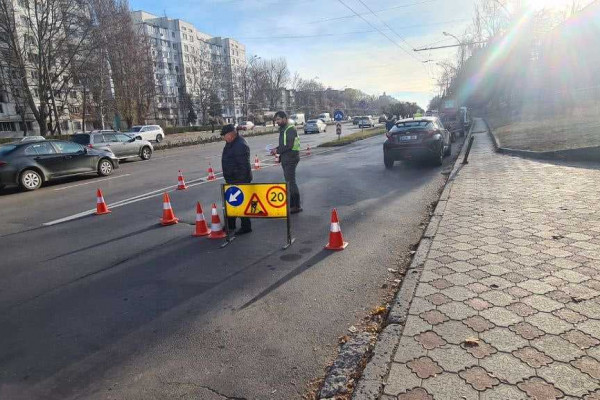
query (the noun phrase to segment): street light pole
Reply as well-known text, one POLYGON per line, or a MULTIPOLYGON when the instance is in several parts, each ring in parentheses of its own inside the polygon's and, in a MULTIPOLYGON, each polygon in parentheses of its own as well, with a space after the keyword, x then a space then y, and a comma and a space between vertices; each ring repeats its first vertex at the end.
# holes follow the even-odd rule
POLYGON ((458 37, 452 34, 447 32, 443 32, 443 35, 446 36, 454 38, 458 43, 460 47, 461 55, 461 59, 460 66, 461 68, 464 63, 464 55, 465 51, 463 43, 458 37))

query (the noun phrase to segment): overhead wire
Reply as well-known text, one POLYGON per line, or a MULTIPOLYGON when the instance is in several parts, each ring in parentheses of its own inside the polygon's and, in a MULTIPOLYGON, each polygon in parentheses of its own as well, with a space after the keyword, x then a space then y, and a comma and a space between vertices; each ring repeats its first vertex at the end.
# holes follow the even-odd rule
POLYGON ((383 32, 383 31, 359 14, 352 8, 346 4, 343 0, 338 0, 338 2, 339 2, 347 8, 357 16, 359 17, 373 28, 377 30, 380 34, 386 38, 396 46, 406 53, 407 54, 412 58, 416 60, 420 63, 422 63, 422 60, 421 60, 409 51, 395 41, 389 36, 383 32))

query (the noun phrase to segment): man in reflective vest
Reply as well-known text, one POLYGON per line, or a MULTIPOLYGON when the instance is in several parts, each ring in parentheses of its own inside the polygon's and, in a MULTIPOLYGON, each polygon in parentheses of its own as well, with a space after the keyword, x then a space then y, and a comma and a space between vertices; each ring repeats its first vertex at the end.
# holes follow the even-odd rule
POLYGON ((283 111, 278 111, 275 115, 276 122, 279 127, 279 146, 271 151, 273 155, 280 154, 280 160, 283 170, 286 183, 287 181, 290 199, 290 213, 294 214, 302 211, 300 203, 300 195, 296 180, 296 168, 300 159, 300 139, 294 126, 289 124, 287 114, 283 111))

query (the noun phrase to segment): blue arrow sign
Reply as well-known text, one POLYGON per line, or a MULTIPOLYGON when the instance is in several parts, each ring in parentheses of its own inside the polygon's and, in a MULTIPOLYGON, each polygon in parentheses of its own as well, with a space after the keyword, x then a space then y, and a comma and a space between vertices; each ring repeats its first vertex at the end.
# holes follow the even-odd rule
POLYGON ((344 117, 344 113, 340 110, 336 110, 334 113, 334 120, 337 121, 342 121, 344 117))
POLYGON ((233 187, 228 188, 225 193, 225 199, 227 203, 234 207, 238 207, 239 206, 243 203, 244 199, 244 195, 241 189, 237 188, 239 187, 231 186, 233 187))

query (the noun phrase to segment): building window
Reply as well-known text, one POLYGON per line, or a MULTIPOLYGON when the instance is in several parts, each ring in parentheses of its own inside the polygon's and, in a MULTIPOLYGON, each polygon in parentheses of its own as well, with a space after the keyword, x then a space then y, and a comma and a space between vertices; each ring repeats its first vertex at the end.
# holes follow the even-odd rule
POLYGON ((0 131, 15 131, 14 123, 12 122, 0 122, 0 131))

